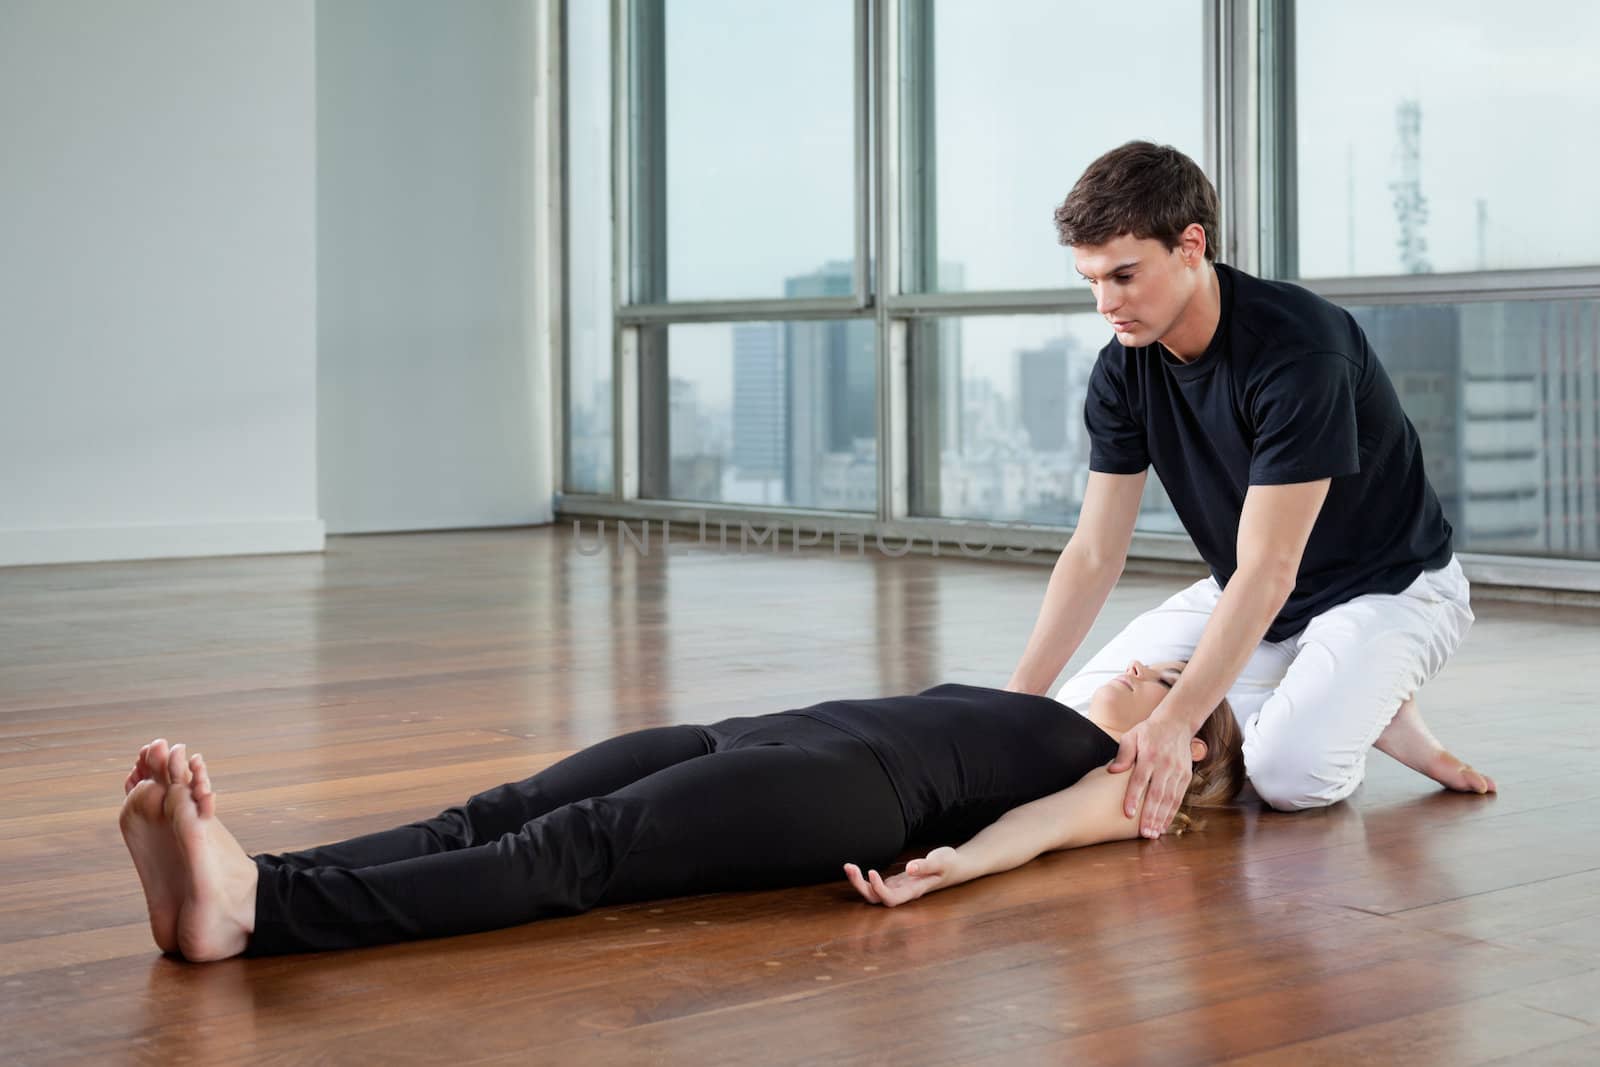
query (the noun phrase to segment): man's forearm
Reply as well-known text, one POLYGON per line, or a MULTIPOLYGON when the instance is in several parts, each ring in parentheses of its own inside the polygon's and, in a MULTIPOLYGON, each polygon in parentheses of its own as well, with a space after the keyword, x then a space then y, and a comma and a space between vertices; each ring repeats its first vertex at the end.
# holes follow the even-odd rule
POLYGON ((1057 559, 1038 618, 1022 657, 1006 689, 1044 695, 1084 638, 1121 573, 1121 561, 1110 564, 1090 558, 1087 553, 1076 551, 1069 545, 1057 559))
POLYGON ((1294 578, 1279 571, 1253 569, 1236 571, 1213 611, 1197 646, 1174 689, 1155 714, 1179 717, 1196 732, 1234 684, 1294 587, 1294 578))

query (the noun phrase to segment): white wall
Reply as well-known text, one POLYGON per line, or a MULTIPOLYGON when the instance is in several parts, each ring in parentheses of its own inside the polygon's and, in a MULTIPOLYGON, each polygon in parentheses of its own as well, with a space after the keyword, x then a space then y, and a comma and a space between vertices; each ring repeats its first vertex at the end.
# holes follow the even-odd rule
POLYGON ((319 442, 322 514, 333 532, 437 528, 546 522, 552 518, 548 366, 535 342, 536 254, 533 219, 540 187, 535 156, 536 4, 534 0, 480 0, 469 4, 419 0, 343 0, 318 4, 319 442))
POLYGON ((324 533, 317 514, 314 14, 311 0, 150 0, 139 2, 0 1, 0 564, 320 549, 324 533))

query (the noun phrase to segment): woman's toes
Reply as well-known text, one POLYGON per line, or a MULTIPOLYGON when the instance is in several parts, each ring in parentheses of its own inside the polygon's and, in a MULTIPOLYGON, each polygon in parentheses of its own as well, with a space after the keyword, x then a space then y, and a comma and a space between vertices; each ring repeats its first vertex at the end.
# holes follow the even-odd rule
POLYGON ((168 769, 169 781, 170 785, 186 786, 190 784, 186 745, 181 743, 172 746, 168 759, 168 769))
POLYGON ((202 756, 197 754, 190 758, 190 769, 193 776, 193 791, 201 817, 213 816, 215 808, 215 798, 208 772, 202 756))
POLYGON ((145 765, 148 772, 148 776, 163 786, 170 784, 169 765, 169 751, 167 741, 158 738, 151 743, 145 758, 145 765))

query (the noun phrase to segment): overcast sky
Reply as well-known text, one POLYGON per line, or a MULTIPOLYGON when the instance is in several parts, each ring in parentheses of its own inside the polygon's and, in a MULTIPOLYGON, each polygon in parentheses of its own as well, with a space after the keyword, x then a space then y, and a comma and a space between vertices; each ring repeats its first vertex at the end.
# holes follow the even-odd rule
POLYGON ((1301 267, 1304 276, 1347 275, 1353 251, 1354 274, 1398 273, 1397 229, 1389 184, 1398 174, 1396 106, 1404 98, 1421 105, 1421 184, 1431 213, 1425 232, 1435 271, 1478 270, 1476 201, 1487 201, 1486 245, 1490 270, 1600 263, 1600 229, 1594 197, 1600 178, 1600 5, 1562 0, 1337 0, 1314 0, 1298 4, 1298 83, 1301 267), (1351 159, 1355 176, 1355 240, 1349 240, 1351 159))

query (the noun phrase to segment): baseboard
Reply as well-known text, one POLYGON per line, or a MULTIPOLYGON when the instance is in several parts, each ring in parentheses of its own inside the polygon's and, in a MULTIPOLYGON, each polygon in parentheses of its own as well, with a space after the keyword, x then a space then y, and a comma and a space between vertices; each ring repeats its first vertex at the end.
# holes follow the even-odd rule
POLYGON ((347 519, 332 515, 324 517, 328 535, 439 532, 462 530, 513 528, 547 525, 555 520, 550 507, 528 513, 485 516, 481 514, 408 516, 396 515, 347 519))
POLYGON ((117 526, 68 527, 52 529, 0 529, 0 566, 119 561, 145 559, 320 552, 325 546, 325 526, 318 518, 172 525, 140 524, 117 526))

